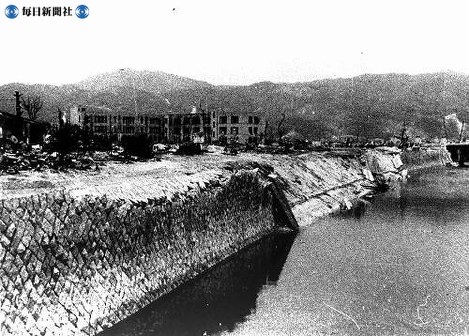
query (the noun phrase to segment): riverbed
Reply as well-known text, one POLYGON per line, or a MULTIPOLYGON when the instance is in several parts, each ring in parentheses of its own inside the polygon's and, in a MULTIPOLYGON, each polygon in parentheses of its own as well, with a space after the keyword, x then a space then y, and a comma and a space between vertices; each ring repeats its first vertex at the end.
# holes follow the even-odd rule
POLYGON ((453 168, 438 168, 411 174, 408 180, 395 186, 388 191, 346 213, 324 218, 301 230, 297 235, 281 234, 269 237, 243 251, 106 331, 102 335, 369 335, 465 335, 469 330, 469 169, 453 168))

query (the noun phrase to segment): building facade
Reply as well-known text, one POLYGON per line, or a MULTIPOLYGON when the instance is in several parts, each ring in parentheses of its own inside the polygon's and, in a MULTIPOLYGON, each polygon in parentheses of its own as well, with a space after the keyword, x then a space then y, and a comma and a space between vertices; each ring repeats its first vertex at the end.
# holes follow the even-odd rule
POLYGON ((76 106, 71 109, 68 119, 71 124, 76 122, 93 135, 111 137, 116 137, 116 140, 121 141, 122 137, 140 134, 145 134, 149 136, 156 142, 176 143, 191 142, 210 143, 219 142, 223 144, 235 142, 244 143, 260 143, 265 130, 265 122, 257 115, 242 115, 222 110, 207 112, 203 109, 194 107, 190 113, 177 113, 155 114, 134 113, 124 114, 116 113, 107 108, 88 106, 76 106))
POLYGON ((258 144, 263 140, 265 132, 265 121, 258 115, 253 113, 251 114, 241 114, 234 112, 230 112, 220 109, 220 110, 212 112, 212 137, 218 141, 230 143, 236 142, 243 143, 258 144))

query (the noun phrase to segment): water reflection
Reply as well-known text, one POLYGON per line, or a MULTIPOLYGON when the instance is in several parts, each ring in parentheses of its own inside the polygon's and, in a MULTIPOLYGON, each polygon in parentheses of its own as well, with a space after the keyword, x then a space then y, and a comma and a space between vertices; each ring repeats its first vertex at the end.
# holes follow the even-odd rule
POLYGON ((469 270, 469 170, 438 169, 411 175, 409 180, 376 197, 358 211, 325 218, 302 230, 296 238, 277 284, 260 292, 256 309, 242 324, 238 324, 233 332, 224 332, 223 336, 321 335, 469 335, 469 270))
POLYGON ((364 216, 367 210, 370 203, 368 201, 359 199, 353 206, 350 210, 348 210, 342 211, 333 215, 332 216, 332 217, 339 216, 345 218, 354 218, 358 220, 364 216))
POLYGON ((294 234, 283 233, 270 236, 237 254, 232 258, 189 283, 148 306, 125 320, 100 334, 101 336, 132 335, 191 335, 216 334, 226 331, 232 331, 237 323, 243 321, 245 317, 255 311, 257 295, 262 288, 276 284, 295 238, 294 234))

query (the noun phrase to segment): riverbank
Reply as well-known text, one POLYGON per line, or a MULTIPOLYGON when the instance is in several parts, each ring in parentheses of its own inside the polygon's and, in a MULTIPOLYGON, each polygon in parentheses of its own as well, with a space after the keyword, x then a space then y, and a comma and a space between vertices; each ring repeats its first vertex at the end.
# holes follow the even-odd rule
POLYGON ((334 153, 308 153, 296 155, 243 154, 234 157, 214 154, 192 157, 167 156, 156 162, 125 164, 109 164, 95 172, 51 173, 29 173, 0 177, 0 256, 2 260, 2 306, 0 316, 0 332, 15 335, 55 334, 66 335, 94 334, 112 325, 246 246, 272 232, 292 219, 301 226, 309 225, 314 219, 337 210, 350 207, 353 200, 370 192, 374 186, 373 177, 368 174, 366 164, 359 155, 346 155, 334 153))
POLYGON ((423 148, 417 151, 405 151, 401 153, 402 162, 406 166, 409 171, 414 171, 425 168, 431 167, 437 165, 445 166, 446 165, 454 165, 456 164, 452 161, 450 153, 447 151, 446 147, 442 146, 442 147, 427 148, 423 148))

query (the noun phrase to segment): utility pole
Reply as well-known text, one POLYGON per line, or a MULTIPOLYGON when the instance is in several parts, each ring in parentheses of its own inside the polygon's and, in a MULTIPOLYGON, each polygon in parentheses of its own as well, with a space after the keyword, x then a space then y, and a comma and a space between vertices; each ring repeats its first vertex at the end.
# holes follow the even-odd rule
POLYGON ((464 119, 462 122, 459 138, 459 142, 461 143, 462 141, 464 129, 465 123, 464 119))
POLYGON ((17 89, 14 94, 15 100, 16 117, 20 117, 22 113, 21 111, 20 98, 22 95, 22 93, 21 95, 17 89))

